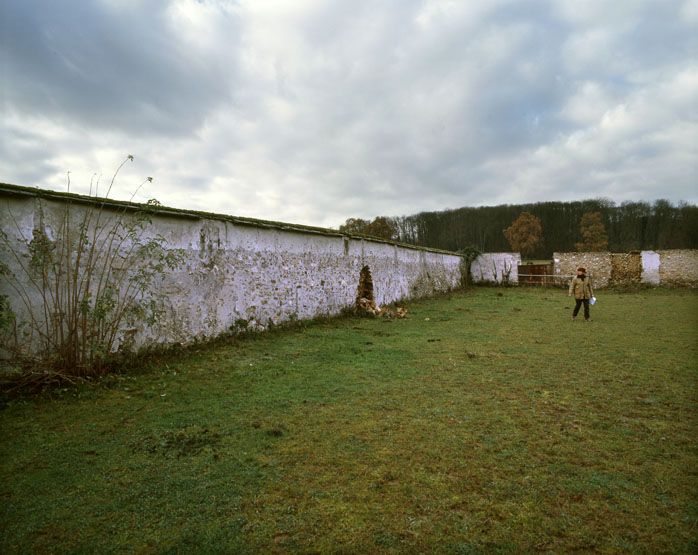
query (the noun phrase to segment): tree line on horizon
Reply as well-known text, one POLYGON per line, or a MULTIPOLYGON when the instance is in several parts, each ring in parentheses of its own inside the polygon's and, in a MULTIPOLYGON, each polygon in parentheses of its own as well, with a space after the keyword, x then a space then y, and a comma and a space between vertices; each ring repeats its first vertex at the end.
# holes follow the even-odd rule
POLYGON ((514 250, 513 244, 525 245, 524 257, 531 259, 550 259, 554 252, 569 252, 581 250, 609 250, 613 252, 627 252, 639 250, 698 248, 698 206, 682 202, 675 205, 664 199, 649 202, 625 202, 618 204, 604 198, 570 202, 543 202, 527 204, 471 207, 424 212, 408 216, 392 217, 380 216, 371 221, 351 217, 340 227, 340 231, 365 234, 422 246, 452 251, 457 251, 469 248, 485 252, 502 252, 514 250), (537 240, 519 236, 528 232, 538 233, 537 240), (523 214, 531 215, 533 219, 520 221, 523 214), (523 243, 511 243, 519 238, 523 243))

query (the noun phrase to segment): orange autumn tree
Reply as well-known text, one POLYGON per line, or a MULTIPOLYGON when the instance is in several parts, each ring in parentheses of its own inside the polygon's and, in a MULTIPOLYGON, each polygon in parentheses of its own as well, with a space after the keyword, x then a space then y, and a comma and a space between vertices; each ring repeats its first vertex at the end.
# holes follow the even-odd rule
POLYGON ((390 240, 396 239, 398 235, 397 227, 393 219, 385 216, 379 216, 370 221, 359 218, 349 218, 339 227, 339 231, 352 234, 352 233, 372 236, 390 240))
POLYGON ((539 218, 528 212, 523 211, 519 216, 503 233, 507 239, 513 251, 519 252, 523 255, 531 255, 539 245, 542 239, 542 226, 539 218))
POLYGON ((600 252, 608 250, 608 238, 602 218, 601 212, 587 212, 582 215, 580 222, 580 232, 582 237, 582 241, 575 244, 577 251, 584 252, 600 252))

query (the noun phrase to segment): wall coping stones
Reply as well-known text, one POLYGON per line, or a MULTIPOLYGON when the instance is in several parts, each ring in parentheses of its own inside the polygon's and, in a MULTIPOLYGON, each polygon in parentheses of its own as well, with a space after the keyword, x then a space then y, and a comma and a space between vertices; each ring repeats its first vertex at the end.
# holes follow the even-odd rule
POLYGON ((330 237, 344 237, 378 243, 393 245, 404 248, 420 251, 445 254, 455 256, 463 256, 456 252, 404 243, 361 234, 350 234, 327 228, 244 217, 202 211, 181 209, 159 205, 154 205, 124 201, 45 189, 37 187, 31 187, 0 183, 0 198, 4 196, 26 196, 61 201, 71 201, 81 204, 89 204, 98 206, 131 211, 146 210, 150 212, 178 218, 199 220, 204 219, 223 221, 240 225, 302 233, 324 235, 330 237))

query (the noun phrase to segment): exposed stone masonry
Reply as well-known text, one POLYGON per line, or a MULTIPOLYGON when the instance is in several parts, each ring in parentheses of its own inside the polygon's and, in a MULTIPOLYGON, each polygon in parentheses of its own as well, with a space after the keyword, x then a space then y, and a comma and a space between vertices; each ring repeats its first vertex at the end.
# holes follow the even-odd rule
POLYGON ((611 285, 628 285, 636 283, 643 283, 656 285, 687 286, 693 287, 698 286, 698 250, 667 250, 624 253, 595 252, 585 253, 572 252, 568 253, 554 253, 554 270, 559 282, 563 283, 574 275, 577 267, 585 267, 595 286, 601 288, 611 285))

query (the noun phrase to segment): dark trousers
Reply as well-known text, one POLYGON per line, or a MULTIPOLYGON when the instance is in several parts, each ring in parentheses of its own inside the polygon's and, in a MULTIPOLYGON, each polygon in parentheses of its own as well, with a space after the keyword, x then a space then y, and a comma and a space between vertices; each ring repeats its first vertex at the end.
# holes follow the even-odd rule
POLYGON ((585 320, 588 320, 590 316, 589 307, 589 299, 576 299, 576 305, 573 312, 573 318, 577 316, 581 306, 583 302, 584 305, 584 316, 585 320))

